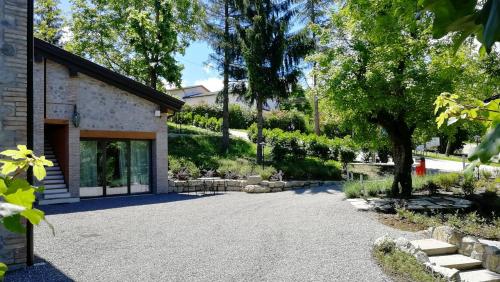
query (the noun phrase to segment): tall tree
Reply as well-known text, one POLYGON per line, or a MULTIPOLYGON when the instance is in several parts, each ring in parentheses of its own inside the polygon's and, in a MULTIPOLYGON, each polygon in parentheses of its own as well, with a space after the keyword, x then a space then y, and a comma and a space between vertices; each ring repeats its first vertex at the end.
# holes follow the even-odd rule
POLYGON ((242 56, 246 66, 248 81, 247 97, 256 104, 257 112, 257 125, 258 129, 257 140, 257 162, 261 163, 263 159, 262 148, 263 136, 262 132, 263 126, 263 111, 264 103, 270 98, 286 97, 291 92, 298 81, 301 71, 298 66, 302 59, 310 49, 310 45, 303 41, 303 37, 290 33, 292 17, 294 13, 291 8, 292 2, 285 0, 258 0, 252 1, 238 0, 237 5, 241 14, 237 27, 239 37, 242 50, 242 56))
POLYGON ((433 67, 433 59, 439 47, 431 44, 431 18, 422 15, 417 21, 415 2, 403 0, 352 0, 346 2, 332 13, 331 27, 323 30, 322 36, 327 48, 315 57, 321 70, 321 76, 327 91, 336 111, 344 112, 358 123, 371 123, 383 128, 392 144, 395 168, 392 192, 394 196, 410 197, 412 190, 411 170, 413 161, 412 154, 412 135, 416 128, 428 126, 433 117, 432 106, 434 99, 443 91, 449 90, 449 86, 442 83, 437 74, 443 69, 433 67))
POLYGON ((34 15, 34 36, 50 43, 57 46, 61 46, 61 39, 63 34, 62 30, 64 19, 63 19, 61 10, 59 7, 59 0, 36 0, 34 4, 35 4, 34 15))
MULTIPOLYGON (((313 46, 312 47, 312 51, 317 51, 318 43, 318 38, 314 26, 322 26, 326 23, 328 8, 332 5, 332 1, 324 0, 296 0, 297 4, 295 8, 299 13, 298 14, 300 23, 305 24, 303 32, 312 39, 313 46)), ((314 125, 315 135, 321 135, 320 124, 320 115, 319 102, 320 98, 318 94, 317 83, 317 76, 314 71, 317 63, 313 61, 312 84, 313 97, 314 119, 314 125)))
POLYGON ((219 70, 223 77, 223 88, 221 92, 222 96, 223 112, 222 137, 222 151, 226 152, 229 147, 230 138, 229 133, 229 93, 238 94, 244 87, 243 81, 245 73, 242 63, 241 51, 235 26, 235 21, 239 14, 235 6, 235 0, 208 0, 206 3, 206 11, 207 15, 205 24, 206 36, 207 40, 214 50, 210 57, 211 61, 215 62, 219 70))
POLYGON ((183 66, 175 59, 175 54, 183 54, 189 43, 195 36, 197 27, 202 18, 202 9, 197 1, 185 0, 133 0, 129 1, 119 0, 73 0, 72 29, 73 39, 67 48, 78 54, 83 55, 105 66, 123 74, 134 78, 156 89, 162 89, 164 83, 180 85, 183 66))

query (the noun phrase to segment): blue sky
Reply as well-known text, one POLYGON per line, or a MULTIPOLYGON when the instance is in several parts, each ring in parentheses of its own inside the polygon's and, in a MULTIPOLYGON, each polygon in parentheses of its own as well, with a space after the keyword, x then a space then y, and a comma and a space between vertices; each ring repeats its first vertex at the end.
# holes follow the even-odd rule
MULTIPOLYGON (((216 91, 222 89, 222 80, 215 70, 207 65, 210 53, 212 52, 211 48, 204 42, 193 42, 187 50, 185 56, 178 56, 178 61, 184 65, 182 86, 189 86, 198 84, 202 84, 212 91, 216 91)), ((66 17, 70 17, 70 5, 69 0, 61 0, 61 7, 63 10, 66 17)))

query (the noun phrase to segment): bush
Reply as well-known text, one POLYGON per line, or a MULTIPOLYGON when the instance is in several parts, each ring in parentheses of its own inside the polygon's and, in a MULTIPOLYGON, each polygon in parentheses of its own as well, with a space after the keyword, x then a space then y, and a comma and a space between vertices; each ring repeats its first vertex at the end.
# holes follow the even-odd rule
POLYGON ((349 163, 354 161, 356 157, 356 153, 352 150, 348 148, 341 148, 340 153, 340 161, 345 164, 349 163))
POLYGON ((437 175, 433 177, 433 181, 439 186, 440 186, 447 191, 450 191, 452 187, 458 184, 459 184, 460 178, 460 174, 456 173, 447 173, 445 174, 437 174, 437 175))
POLYGON ((344 184, 344 192, 347 198, 356 198, 368 196, 371 197, 379 196, 381 194, 385 194, 390 190, 392 183, 392 178, 386 178, 382 180, 361 182, 359 181, 349 181, 344 184))
POLYGON ((429 182, 425 184, 422 186, 422 190, 424 190, 428 191, 429 195, 433 195, 437 194, 437 193, 440 188, 440 186, 439 186, 432 181, 429 181, 429 182))
POLYGON ((465 174, 464 177, 462 185, 462 189, 463 193, 467 196, 474 194, 475 190, 475 181, 474 177, 472 173, 467 173, 469 174, 465 174))
POLYGON ((240 105, 234 104, 235 105, 230 105, 229 110, 229 124, 230 128, 239 129, 247 129, 253 123, 256 121, 256 116, 255 112, 252 111, 247 109, 243 109, 240 105))
POLYGON ((219 160, 219 166, 217 170, 218 174, 222 177, 229 178, 243 178, 252 175, 260 175, 264 179, 268 179, 276 173, 276 169, 271 166, 267 166, 263 168, 261 166, 254 163, 246 159, 240 158, 234 160, 225 159, 219 160))
POLYGON ((295 110, 289 111, 274 111, 264 117, 264 127, 269 129, 273 129, 278 128, 284 131, 299 131, 302 133, 308 133, 309 131, 307 127, 307 123, 305 115, 295 110))
POLYGON ((169 170, 176 176, 187 174, 186 176, 189 178, 196 178, 200 177, 200 171, 196 165, 192 162, 184 158, 178 158, 171 156, 169 158, 169 170))
POLYGON ((341 180, 341 167, 339 163, 335 161, 323 161, 318 158, 307 157, 303 159, 299 159, 292 161, 281 161, 275 162, 275 166, 278 170, 282 170, 284 174, 286 179, 309 180, 341 180))

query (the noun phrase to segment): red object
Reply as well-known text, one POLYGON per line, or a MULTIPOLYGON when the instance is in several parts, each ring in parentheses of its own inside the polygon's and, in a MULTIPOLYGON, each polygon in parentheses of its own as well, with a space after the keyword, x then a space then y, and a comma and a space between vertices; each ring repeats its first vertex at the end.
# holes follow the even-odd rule
POLYGON ((422 157, 420 160, 420 162, 416 167, 416 175, 419 176, 425 176, 426 173, 425 158, 422 157))

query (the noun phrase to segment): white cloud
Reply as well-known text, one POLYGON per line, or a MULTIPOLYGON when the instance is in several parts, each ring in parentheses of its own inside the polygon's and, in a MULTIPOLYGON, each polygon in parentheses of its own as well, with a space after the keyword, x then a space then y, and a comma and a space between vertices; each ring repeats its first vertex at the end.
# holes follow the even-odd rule
POLYGON ((211 91, 218 91, 222 90, 223 86, 223 81, 221 78, 215 77, 211 77, 211 78, 200 80, 195 81, 194 85, 202 85, 204 86, 211 91))
POLYGON ((215 69, 214 65, 211 63, 206 63, 205 65, 204 63, 203 69, 206 74, 212 74, 214 69, 215 69))

